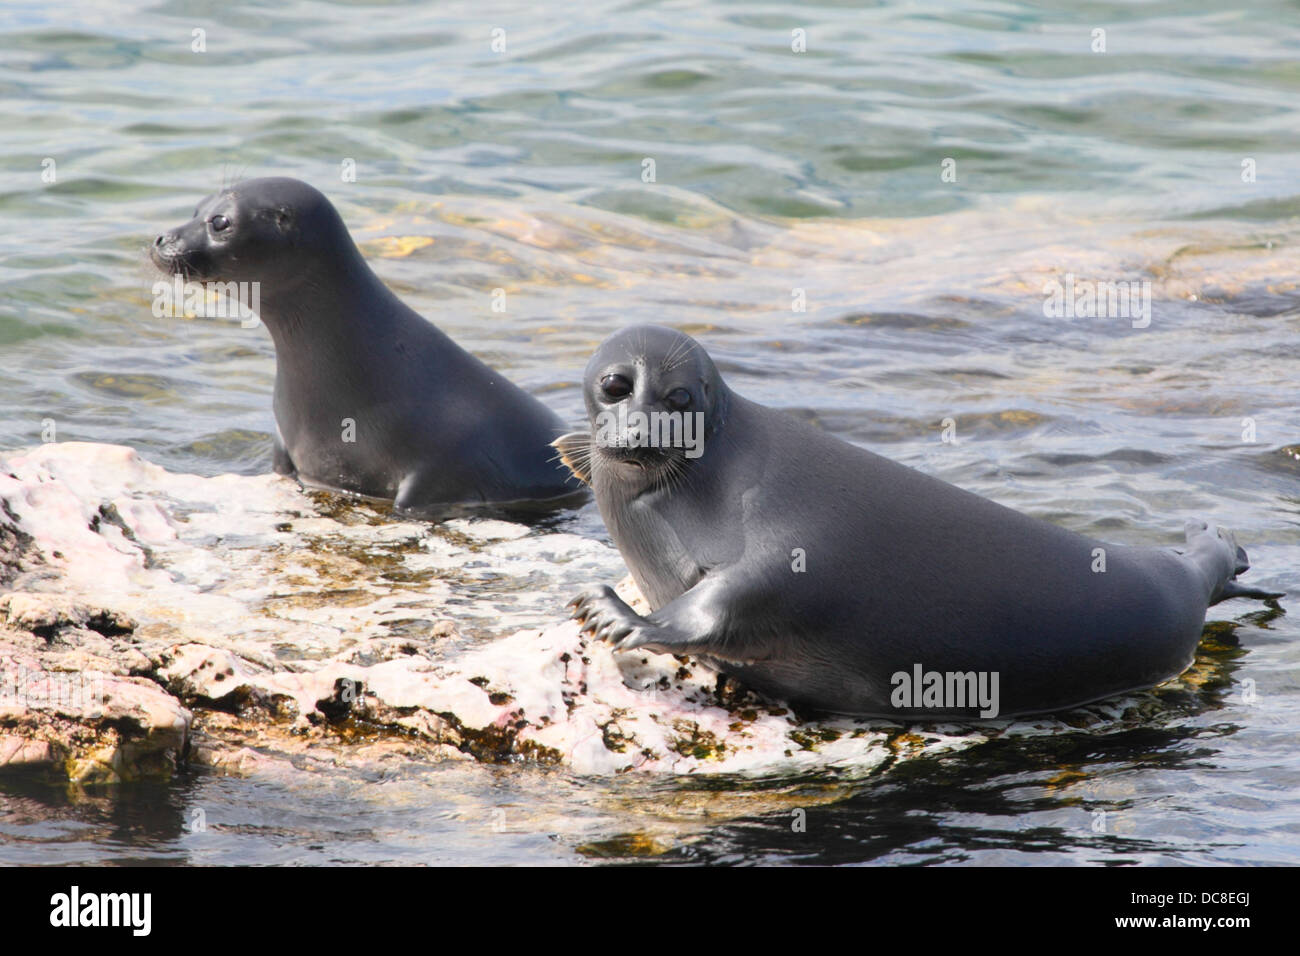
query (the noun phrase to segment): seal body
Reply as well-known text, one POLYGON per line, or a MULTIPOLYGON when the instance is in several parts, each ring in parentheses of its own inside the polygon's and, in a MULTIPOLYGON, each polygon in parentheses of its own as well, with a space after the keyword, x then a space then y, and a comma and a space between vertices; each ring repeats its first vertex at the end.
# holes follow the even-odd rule
POLYGON ((274 342, 277 361, 273 409, 277 426, 273 467, 308 484, 393 501, 402 512, 434 515, 476 505, 561 506, 582 500, 582 488, 556 461, 550 444, 563 428, 557 415, 466 351, 399 300, 368 267, 334 207, 318 190, 295 179, 248 179, 201 201, 191 222, 158 237, 151 254, 158 267, 196 281, 257 283, 259 314, 274 342))
POLYGON ((569 464, 592 485, 607 528, 653 611, 642 618, 607 588, 585 594, 572 605, 582 625, 620 648, 695 655, 764 694, 817 710, 888 717, 994 717, 1056 711, 1157 684, 1182 672, 1192 662, 1209 604, 1233 596, 1276 597, 1242 588, 1232 579, 1249 565, 1230 534, 1201 523, 1189 524, 1185 550, 1109 546, 1024 515, 833 437, 808 424, 730 392, 704 350, 688 337, 668 329, 638 326, 612 335, 589 362, 584 385, 593 434, 566 436, 557 443, 569 464), (638 449, 638 433, 611 446, 595 440, 597 423, 620 403, 662 412, 670 404, 702 415, 703 449, 694 459, 671 449, 638 449), (992 690, 992 700, 977 699, 977 689, 992 690))

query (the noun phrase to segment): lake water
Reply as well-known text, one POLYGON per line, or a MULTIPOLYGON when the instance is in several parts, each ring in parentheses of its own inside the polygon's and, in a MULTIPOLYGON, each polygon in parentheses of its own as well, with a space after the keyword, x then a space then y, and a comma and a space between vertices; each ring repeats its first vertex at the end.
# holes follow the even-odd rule
MULTIPOLYGON (((64 439, 122 443, 176 472, 257 474, 269 469, 274 354, 265 330, 217 320, 154 318, 146 246, 154 234, 187 219, 199 197, 240 176, 291 175, 313 182, 333 199, 379 274, 414 308, 574 422, 581 421, 580 372, 598 342, 624 323, 667 323, 699 337, 737 392, 812 420, 839 436, 1027 512, 1117 543, 1178 544, 1184 519, 1201 516, 1234 529, 1253 560, 1248 583, 1300 595, 1300 7, 1276 1, 1233 12, 1213 2, 1078 5, 1061 2, 818 4, 600 2, 569 4, 175 3, 4 4, 0 25, 0 450, 64 439), (1150 321, 1045 316, 1045 283, 1149 281, 1150 321), (939 440, 945 418, 956 424, 956 444, 939 440)), ((171 783, 72 791, 0 778, 0 862, 569 862, 634 856, 667 862, 1300 863, 1300 624, 1241 600, 1211 610, 1226 626, 1203 646, 1197 687, 1171 695, 1147 726, 987 744, 866 776, 598 780, 527 766, 413 766, 379 780, 321 775, 294 787, 188 770, 171 783), (806 832, 792 832, 789 807, 809 806, 806 832), (183 826, 195 806, 213 823, 203 834, 183 826), (486 825, 496 807, 510 807, 510 828, 486 825)), ((603 538, 591 506, 557 527, 603 538)))

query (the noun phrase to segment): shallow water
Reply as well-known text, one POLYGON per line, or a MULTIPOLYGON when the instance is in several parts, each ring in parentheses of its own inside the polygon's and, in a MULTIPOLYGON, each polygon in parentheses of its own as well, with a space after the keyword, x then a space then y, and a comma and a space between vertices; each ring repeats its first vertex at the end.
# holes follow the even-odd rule
MULTIPOLYGON (((1300 460, 1282 450, 1300 443, 1300 300, 1296 216, 1300 206, 1300 10, 1281 2, 1234 13, 1209 2, 1103 6, 1084 17, 1071 4, 926 4, 781 6, 748 3, 588 3, 580 16, 506 4, 298 4, 285 11, 240 4, 81 4, 76 11, 17 3, 0 10, 0 158, 10 172, 0 189, 0 449, 57 439, 127 443, 173 471, 257 474, 269 468, 273 352, 265 331, 217 321, 153 318, 145 243, 189 215, 199 197, 237 175, 298 175, 330 194, 381 275, 417 310, 576 422, 579 372, 596 343, 622 323, 661 321, 698 335, 738 392, 815 420, 833 433, 1028 512, 1119 543, 1177 544, 1184 518, 1205 517, 1235 529, 1253 561, 1250 583, 1300 594, 1300 460), (1068 273, 1099 280, 1151 280, 1153 321, 1044 318, 1042 284, 1068 273), (791 29, 807 31, 807 53, 790 52, 791 29), (206 29, 207 53, 190 52, 193 28, 206 29), (955 419, 958 443, 939 441, 944 418, 955 419), (507 290, 506 314, 490 311, 494 288, 507 290), (1095 27, 1106 29, 1107 53, 1090 51, 1095 27), (40 182, 44 157, 56 161, 57 182, 40 182), (495 26, 506 29, 506 52, 490 50, 495 26), (357 182, 340 181, 343 160, 356 160, 357 182), (943 159, 956 159, 956 183, 940 179, 943 159), (656 182, 642 182, 643 159, 655 159, 656 182)), ((1170 695, 1148 727, 987 744, 849 780, 835 778, 594 780, 531 767, 412 766, 361 785, 346 772, 287 785, 186 771, 172 784, 67 792, 20 778, 0 780, 0 861, 323 862, 557 862, 638 856, 670 861, 947 862, 1300 862, 1300 702, 1296 615, 1248 618, 1260 605, 1235 601, 1211 610, 1213 620, 1244 619, 1231 644, 1206 644, 1202 685, 1170 695), (792 831, 791 810, 803 808, 808 828, 792 831)), ((490 580, 462 593, 455 614, 469 620, 493 598, 490 580)), ((559 527, 603 537, 591 507, 559 527)))

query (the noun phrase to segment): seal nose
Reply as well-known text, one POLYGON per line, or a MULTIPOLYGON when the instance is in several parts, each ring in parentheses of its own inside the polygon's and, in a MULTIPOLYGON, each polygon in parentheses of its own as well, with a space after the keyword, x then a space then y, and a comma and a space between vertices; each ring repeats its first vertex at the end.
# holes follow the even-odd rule
POLYGON ((178 238, 173 232, 161 233, 156 237, 151 251, 154 256, 164 259, 170 259, 176 256, 180 242, 178 238))
POLYGON ((180 245, 178 237, 173 232, 168 232, 157 235, 152 246, 149 250, 149 254, 155 264, 165 269, 171 269, 172 265, 179 259, 180 245))

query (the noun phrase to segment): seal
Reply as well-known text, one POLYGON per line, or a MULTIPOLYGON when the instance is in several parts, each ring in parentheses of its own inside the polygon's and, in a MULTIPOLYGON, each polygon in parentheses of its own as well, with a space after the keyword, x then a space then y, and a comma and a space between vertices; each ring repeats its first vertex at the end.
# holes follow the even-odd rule
POLYGON ((617 649, 692 655, 762 694, 813 710, 891 718, 979 718, 1059 711, 1158 684, 1181 673, 1193 660, 1208 606, 1231 597, 1281 597, 1235 583, 1249 563, 1229 532, 1189 522, 1184 550, 1109 546, 1030 517, 833 437, 805 422, 745 399, 728 388, 706 351, 690 337, 666 328, 638 325, 606 339, 585 368, 584 395, 592 431, 565 435, 555 443, 564 462, 591 486, 607 528, 652 611, 641 617, 607 587, 584 593, 569 605, 583 628, 617 649), (694 432, 696 447, 677 439, 694 432))
POLYGON ((550 443, 564 430, 562 421, 541 403, 469 353, 398 299, 369 268, 334 207, 322 193, 302 181, 286 178, 261 178, 244 181, 201 200, 190 222, 156 237, 150 258, 162 271, 193 281, 249 284, 257 293, 259 315, 271 335, 276 353, 274 470, 310 485, 392 501, 399 512, 431 516, 483 505, 546 510, 576 504, 587 495, 556 459, 550 443))

